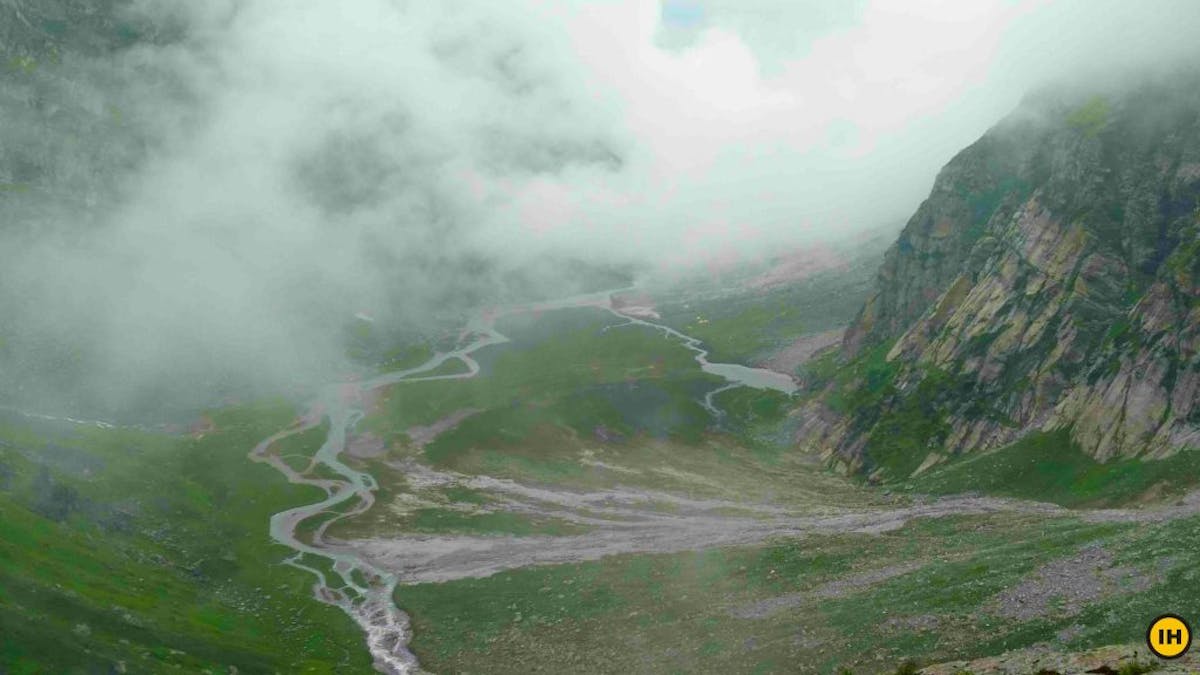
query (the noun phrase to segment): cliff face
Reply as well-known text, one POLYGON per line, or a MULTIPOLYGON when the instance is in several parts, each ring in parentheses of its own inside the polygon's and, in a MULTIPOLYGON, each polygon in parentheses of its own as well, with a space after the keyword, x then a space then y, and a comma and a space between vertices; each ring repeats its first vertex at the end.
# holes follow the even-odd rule
POLYGON ((837 377, 813 373, 809 387, 819 393, 802 408, 801 444, 852 467, 894 478, 910 475, 952 455, 1010 444, 1031 431, 1070 428, 1073 441, 1097 459, 1143 455, 1162 457, 1200 442, 1200 92, 1196 76, 1145 83, 1120 95, 1045 94, 1027 99, 1019 109, 949 163, 886 257, 874 291, 845 337, 837 377))

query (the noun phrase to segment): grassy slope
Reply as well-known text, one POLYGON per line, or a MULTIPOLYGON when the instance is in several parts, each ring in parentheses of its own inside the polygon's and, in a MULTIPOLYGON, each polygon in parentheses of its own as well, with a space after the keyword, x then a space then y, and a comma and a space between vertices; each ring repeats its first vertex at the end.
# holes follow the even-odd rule
MULTIPOLYGON (((1068 506, 1097 506, 1123 504, 1144 495, 1158 497, 1179 494, 1200 484, 1200 464, 1196 449, 1186 450, 1164 460, 1118 459, 1102 464, 1080 450, 1070 439, 1070 429, 1031 433, 1016 443, 987 453, 967 455, 936 466, 916 477, 908 478, 932 449, 938 448, 947 430, 947 409, 967 398, 963 383, 938 370, 930 369, 914 390, 900 395, 894 382, 900 366, 885 359, 890 343, 869 349, 848 364, 839 363, 835 354, 828 354, 804 366, 810 392, 821 391, 826 404, 837 413, 850 416, 855 425, 870 432, 866 448, 870 471, 880 470, 885 479, 895 487, 936 494, 975 492, 1053 502, 1068 506)), ((999 415, 984 402, 978 400, 966 414, 981 416, 999 415)))
POLYGON ((933 469, 914 480, 910 486, 919 491, 934 493, 954 493, 970 491, 1048 501, 1068 506, 1100 506, 1126 503, 1154 489, 1157 496, 1179 494, 1200 482, 1200 450, 1184 451, 1164 460, 1119 459, 1104 463, 1098 462, 1071 442, 1069 430, 1063 429, 1052 432, 1035 432, 1018 442, 992 452, 959 460, 933 469))
POLYGON ((291 422, 292 410, 284 404, 268 404, 214 414, 219 430, 197 439, 82 428, 52 434, 12 424, 0 431, 0 459, 11 475, 0 502, 0 670, 35 673, 102 672, 122 660, 133 673, 175 670, 225 672, 233 664, 242 672, 365 672, 370 667, 358 628, 338 610, 317 603, 310 598, 311 581, 305 573, 278 564, 290 551, 271 542, 266 531, 270 513, 321 497, 315 490, 288 485, 269 467, 249 463, 245 454, 257 441, 291 422), (63 461, 45 474, 28 456, 86 457, 98 468, 85 476, 63 461), (69 451, 46 450, 46 442, 69 451))
POLYGON ((867 297, 874 274, 874 258, 870 262, 858 261, 847 271, 822 273, 808 279, 765 290, 724 291, 712 298, 670 298, 657 306, 664 323, 702 340, 711 351, 712 361, 747 362, 788 344, 805 334, 820 332, 848 324, 867 297))
POLYGON ((745 303, 721 303, 710 306, 693 306, 695 316, 667 316, 668 320, 677 318, 682 332, 701 339, 710 348, 713 361, 745 361, 782 344, 788 337, 801 335, 807 332, 807 324, 812 320, 795 307, 786 302, 786 296, 775 295, 765 302, 745 303))
POLYGON ((590 563, 521 569, 482 579, 401 587, 397 599, 414 614, 416 636, 412 646, 425 665, 437 672, 651 672, 791 672, 795 670, 878 672, 909 657, 923 663, 985 655, 1049 640, 1070 649, 1137 640, 1149 619, 1169 607, 1188 607, 1198 592, 1180 589, 1193 579, 1200 555, 1185 538, 1200 525, 1198 518, 1145 528, 1131 525, 1084 524, 1070 519, 1001 516, 914 522, 894 533, 781 540, 770 545, 675 554, 621 556, 590 563), (1103 541, 1123 565, 1148 572, 1172 560, 1165 582, 1141 593, 1100 598, 1075 615, 1050 608, 1045 615, 1023 623, 997 616, 991 599, 1046 562, 1073 555, 1080 547, 1103 541), (831 582, 898 565, 913 564, 896 577, 816 598, 812 592, 831 582), (730 612, 751 602, 792 594, 810 598, 765 616, 739 619, 730 612), (1072 635, 1060 641, 1055 635, 1069 627, 1072 635))
POLYGON ((568 455, 563 449, 598 443, 594 438, 600 428, 614 439, 639 435, 697 441, 712 420, 694 399, 720 384, 720 379, 700 372, 689 352, 658 332, 638 326, 617 326, 621 321, 596 310, 566 310, 539 317, 517 317, 501 322, 500 329, 514 341, 476 354, 484 369, 480 378, 396 385, 386 394, 379 413, 363 424, 394 443, 407 444, 406 428, 432 423, 458 410, 469 408, 479 411, 425 447, 422 457, 438 466, 457 469, 502 468, 521 476, 530 471, 543 477, 560 477, 558 473, 575 471, 549 455, 568 455))

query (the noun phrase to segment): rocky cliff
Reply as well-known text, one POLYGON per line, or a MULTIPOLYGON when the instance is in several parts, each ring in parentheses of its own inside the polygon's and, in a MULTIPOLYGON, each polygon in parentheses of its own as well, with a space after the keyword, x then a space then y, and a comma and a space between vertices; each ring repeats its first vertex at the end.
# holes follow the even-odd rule
POLYGON ((1121 456, 1165 457, 1200 440, 1200 76, 1178 73, 1105 92, 1049 91, 1029 96, 1015 112, 951 160, 938 176, 932 190, 886 255, 875 289, 848 332, 840 352, 817 363, 807 376, 811 397, 801 409, 800 444, 850 468, 884 478, 908 477, 954 455, 1011 444, 1032 431, 1067 429, 1079 448, 1101 461, 1121 456))

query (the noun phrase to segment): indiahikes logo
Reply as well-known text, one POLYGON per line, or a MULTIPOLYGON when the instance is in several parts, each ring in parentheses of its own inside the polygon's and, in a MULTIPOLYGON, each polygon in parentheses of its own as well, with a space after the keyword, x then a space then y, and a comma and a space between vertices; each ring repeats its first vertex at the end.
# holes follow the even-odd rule
POLYGON ((1150 625, 1147 632, 1147 643, 1152 653, 1161 658, 1170 659, 1181 657, 1189 650, 1191 643, 1191 628, 1183 618, 1173 614, 1165 614, 1155 619, 1150 625))

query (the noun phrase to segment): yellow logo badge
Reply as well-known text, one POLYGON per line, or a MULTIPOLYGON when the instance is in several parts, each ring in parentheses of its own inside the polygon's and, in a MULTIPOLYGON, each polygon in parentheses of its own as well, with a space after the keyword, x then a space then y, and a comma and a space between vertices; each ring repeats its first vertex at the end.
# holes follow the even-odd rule
POLYGON ((1184 655, 1190 647, 1192 637, 1190 627, 1183 618, 1173 614, 1165 614, 1155 619, 1151 624, 1147 633, 1147 643, 1152 653, 1161 658, 1168 659, 1177 658, 1184 655))

